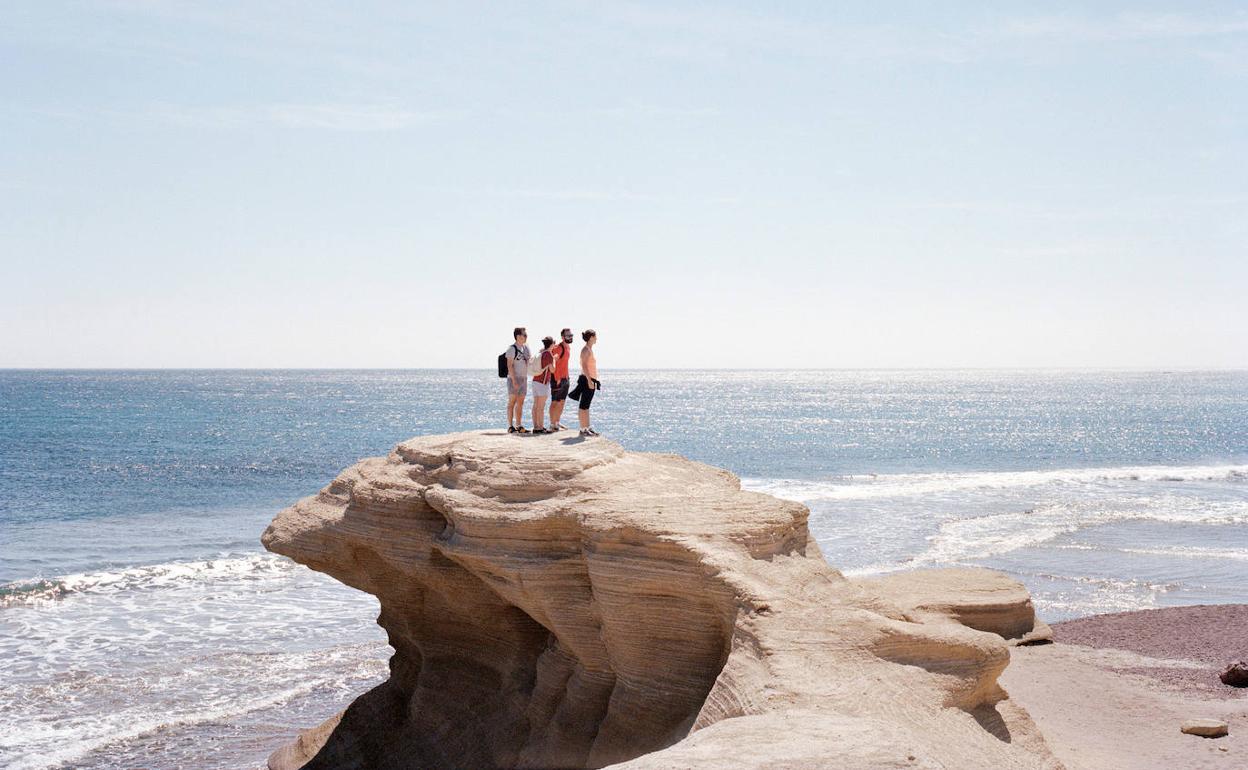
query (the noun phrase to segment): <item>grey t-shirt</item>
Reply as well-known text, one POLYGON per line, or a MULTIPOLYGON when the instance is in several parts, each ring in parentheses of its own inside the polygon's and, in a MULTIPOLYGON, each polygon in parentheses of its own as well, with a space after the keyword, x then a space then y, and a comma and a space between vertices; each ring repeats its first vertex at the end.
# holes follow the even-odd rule
POLYGON ((517 345, 513 344, 507 348, 506 357, 514 363, 510 373, 510 377, 518 377, 522 379, 527 379, 527 368, 530 357, 530 350, 527 344, 523 345, 517 345))

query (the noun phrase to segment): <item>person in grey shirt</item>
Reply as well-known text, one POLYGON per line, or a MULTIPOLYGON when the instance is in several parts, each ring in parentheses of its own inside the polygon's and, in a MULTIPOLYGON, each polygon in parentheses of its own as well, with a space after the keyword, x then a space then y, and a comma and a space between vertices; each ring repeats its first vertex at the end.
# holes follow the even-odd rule
POLYGON ((530 358, 530 351, 527 345, 527 330, 523 327, 516 327, 513 331, 514 342, 505 353, 508 364, 507 387, 508 391, 508 411, 509 433, 526 433, 530 432, 523 426, 523 410, 527 393, 528 371, 528 362, 530 358))

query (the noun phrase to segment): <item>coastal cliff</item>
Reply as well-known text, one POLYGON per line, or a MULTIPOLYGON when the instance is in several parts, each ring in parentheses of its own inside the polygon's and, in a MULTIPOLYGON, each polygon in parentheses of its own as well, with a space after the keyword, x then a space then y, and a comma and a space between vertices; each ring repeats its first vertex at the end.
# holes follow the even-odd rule
POLYGON ((411 439, 383 458, 366 459, 345 471, 321 492, 281 512, 262 536, 264 546, 380 599, 380 623, 394 648, 389 679, 270 757, 270 768, 591 768, 622 763, 621 767, 1060 768, 1026 712, 1012 702, 997 681, 1010 659, 1009 644, 1047 639, 1023 587, 998 573, 973 569, 918 571, 853 582, 826 564, 807 528, 808 509, 799 504, 743 490, 733 474, 676 456, 630 452, 604 439, 475 432, 411 439))

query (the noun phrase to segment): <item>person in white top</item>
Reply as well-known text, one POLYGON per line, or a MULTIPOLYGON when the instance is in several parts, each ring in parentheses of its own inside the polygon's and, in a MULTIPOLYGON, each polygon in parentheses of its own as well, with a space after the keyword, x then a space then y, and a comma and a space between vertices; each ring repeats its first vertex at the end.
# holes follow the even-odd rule
POLYGON ((529 350, 527 343, 527 330, 523 327, 516 327, 513 331, 513 344, 509 346, 505 354, 507 359, 508 369, 507 385, 508 389, 508 413, 509 433, 526 433, 530 432, 523 426, 523 409, 527 394, 529 350))

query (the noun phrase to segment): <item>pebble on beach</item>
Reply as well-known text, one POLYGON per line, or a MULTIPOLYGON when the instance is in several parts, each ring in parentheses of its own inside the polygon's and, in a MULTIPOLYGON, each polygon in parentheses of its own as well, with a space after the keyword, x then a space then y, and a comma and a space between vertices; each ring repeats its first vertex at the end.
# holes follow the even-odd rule
POLYGON ((1220 681, 1225 684, 1236 687, 1248 687, 1248 661, 1244 660, 1240 660, 1228 664, 1224 670, 1219 675, 1220 681))
POLYGON ((1182 722, 1181 729, 1182 733, 1211 738, 1216 738, 1228 735, 1229 731, 1228 723, 1220 720, 1212 719, 1192 719, 1182 722))

